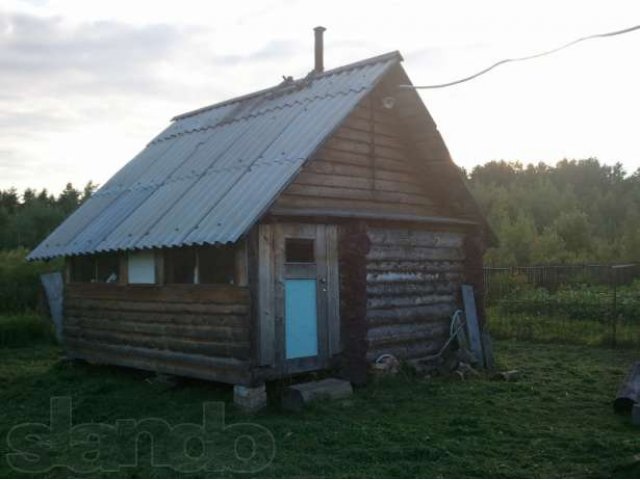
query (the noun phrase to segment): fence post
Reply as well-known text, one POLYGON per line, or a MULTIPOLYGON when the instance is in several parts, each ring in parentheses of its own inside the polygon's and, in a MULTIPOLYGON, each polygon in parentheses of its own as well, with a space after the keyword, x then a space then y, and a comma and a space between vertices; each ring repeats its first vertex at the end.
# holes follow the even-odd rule
POLYGON ((613 284, 612 312, 612 346, 616 348, 617 342, 617 270, 614 266, 610 266, 610 278, 612 278, 613 284))

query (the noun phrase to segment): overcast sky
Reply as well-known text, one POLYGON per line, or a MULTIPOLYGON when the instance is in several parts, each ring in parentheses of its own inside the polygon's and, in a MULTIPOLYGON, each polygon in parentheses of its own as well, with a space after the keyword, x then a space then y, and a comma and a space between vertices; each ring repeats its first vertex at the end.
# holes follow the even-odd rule
MULTIPOLYGON (((502 58, 531 54, 589 34, 621 29, 640 23, 640 3, 608 1, 426 1, 276 0, 223 2, 187 0, 174 1, 0 0, 0 188, 47 188, 57 194, 68 180, 81 187, 89 180, 102 184, 167 124, 173 115, 279 83, 282 75, 304 76, 313 66, 313 26, 325 25, 325 66, 329 68, 398 49, 405 58, 404 66, 415 84, 440 83, 471 74, 502 58)), ((448 89, 423 91, 422 97, 441 130, 456 163, 467 168, 494 159, 555 163, 558 159, 596 157, 609 165, 620 161, 630 174, 640 167, 640 143, 638 113, 640 109, 640 31, 623 36, 586 42, 549 57, 501 67, 474 81, 448 89)))

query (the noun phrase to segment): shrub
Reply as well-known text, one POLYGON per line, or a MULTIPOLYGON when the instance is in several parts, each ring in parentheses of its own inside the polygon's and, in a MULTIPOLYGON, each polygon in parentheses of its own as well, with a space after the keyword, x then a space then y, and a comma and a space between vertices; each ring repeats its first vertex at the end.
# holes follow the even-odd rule
POLYGON ((48 320, 42 318, 36 314, 31 313, 29 314, 20 314, 0 315, 0 348, 28 346, 36 342, 55 343, 55 338, 53 324, 48 320))
POLYGON ((38 293, 40 289, 40 274, 62 269, 62 261, 42 262, 29 262, 25 260, 29 250, 22 248, 17 249, 0 251, 0 312, 22 312, 35 310, 38 303, 38 293))

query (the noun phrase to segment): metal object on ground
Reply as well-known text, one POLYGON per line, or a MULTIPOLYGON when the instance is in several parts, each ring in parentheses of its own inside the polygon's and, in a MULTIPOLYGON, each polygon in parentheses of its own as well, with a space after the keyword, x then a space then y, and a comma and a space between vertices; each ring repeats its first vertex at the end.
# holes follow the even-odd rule
POLYGON ((613 404, 614 410, 617 413, 622 413, 629 414, 640 399, 640 361, 634 363, 621 385, 619 389, 613 404))
POLYGON ((51 273, 42 274, 40 278, 43 286, 48 303, 51 317, 54 324, 57 341, 62 343, 63 335, 63 298, 64 284, 61 272, 53 272, 51 273))

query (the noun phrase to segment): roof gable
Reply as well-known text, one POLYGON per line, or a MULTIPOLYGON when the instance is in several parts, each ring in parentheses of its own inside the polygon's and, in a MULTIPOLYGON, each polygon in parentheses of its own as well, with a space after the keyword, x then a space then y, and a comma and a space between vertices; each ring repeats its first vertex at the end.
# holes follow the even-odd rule
POLYGON ((181 115, 53 232, 28 256, 30 260, 107 251, 209 244, 233 243, 247 231, 266 210, 307 160, 392 67, 401 61, 401 56, 395 52, 295 81, 287 81, 276 87, 181 115))

